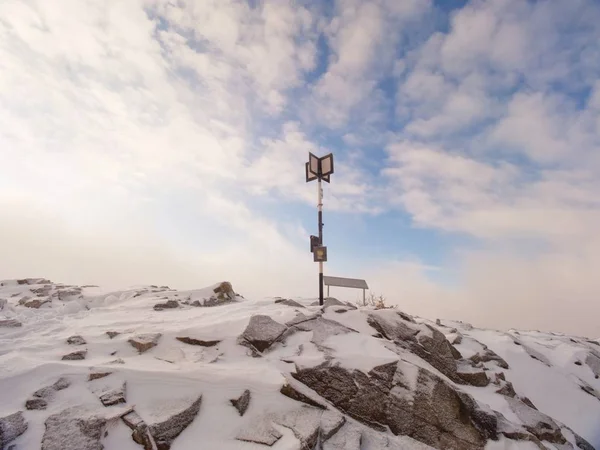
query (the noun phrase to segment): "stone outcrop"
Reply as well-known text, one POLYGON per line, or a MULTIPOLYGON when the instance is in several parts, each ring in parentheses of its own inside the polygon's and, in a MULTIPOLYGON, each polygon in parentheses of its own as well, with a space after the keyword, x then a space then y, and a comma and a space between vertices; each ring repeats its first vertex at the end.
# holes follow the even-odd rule
POLYGON ((100 400, 105 407, 112 406, 122 403, 126 403, 126 383, 123 383, 120 387, 113 389, 109 390, 106 392, 102 393, 99 397, 100 400))
POLYGON ((334 404, 341 411, 374 429, 384 431, 388 428, 396 435, 405 435, 436 448, 458 448, 466 450, 480 450, 488 440, 497 438, 497 425, 495 416, 483 410, 469 395, 456 390, 442 379, 423 369, 404 362, 395 362, 376 367, 367 374, 357 370, 352 371, 327 363, 313 368, 299 369, 294 377, 334 404), (416 374, 416 385, 411 381, 416 374))
POLYGON ((179 306, 179 302, 175 300, 169 300, 167 301, 168 302, 155 304, 153 309, 156 311, 161 311, 165 309, 171 309, 178 308, 179 306))
POLYGON ((221 342, 220 340, 203 340, 187 337, 176 337, 177 340, 184 343, 191 345, 195 345, 205 347, 211 347, 215 346, 221 342))
POLYGON ((241 416, 243 416, 247 410, 251 399, 251 393, 249 390, 245 390, 239 398, 230 400, 231 404, 236 408, 241 416))
POLYGON ((145 450, 169 450, 175 439, 190 425, 197 415, 200 409, 202 398, 201 396, 196 400, 190 406, 162 421, 149 425, 134 411, 130 411, 121 418, 127 426, 132 430, 132 437, 135 442, 143 446, 145 450))
POLYGON ((75 361, 76 360, 83 360, 85 359, 87 354, 87 350, 81 350, 79 351, 73 352, 63 356, 62 359, 63 360, 75 361))
POLYGON ((519 400, 506 397, 506 400, 512 410, 523 423, 524 428, 540 440, 558 444, 564 444, 567 442, 561 431, 560 426, 550 417, 536 410, 531 408, 519 400))
POLYGON ((292 307, 301 308, 305 308, 304 306, 296 301, 289 299, 279 299, 274 301, 276 302, 274 303, 286 305, 292 307))
POLYGON ((138 335, 129 339, 128 341, 133 347, 137 349, 140 354, 145 352, 158 345, 158 343, 162 335, 161 333, 149 333, 145 334, 138 335))
POLYGON ((0 449, 7 447, 9 443, 21 435, 27 430, 28 426, 27 422, 26 422, 22 412, 17 412, 10 415, 0 418, 0 449))
POLYGON ((85 339, 82 336, 76 335, 75 336, 71 336, 67 339, 67 343, 70 345, 85 345, 86 343, 85 339))
POLYGON ((393 341, 398 346, 414 353, 426 361, 454 382, 461 383, 467 383, 457 373, 457 365, 452 346, 446 339, 443 333, 430 326, 416 324, 396 312, 386 311, 370 313, 367 322, 386 339, 393 341))
POLYGON ((15 319, 2 319, 4 320, 0 320, 0 328, 12 328, 21 327, 22 323, 15 319))
POLYGON ((174 440, 190 425, 197 415, 200 409, 202 398, 201 396, 188 407, 163 421, 149 425, 148 429, 150 434, 153 438, 157 447, 157 450, 169 450, 174 440))
POLYGON ((241 335, 239 340, 240 344, 249 346, 251 348, 261 353, 268 349, 270 347, 277 341, 282 338, 288 327, 277 322, 270 317, 265 315, 257 315, 252 316, 247 327, 241 335))
POLYGON ((102 445, 101 440, 106 423, 104 418, 91 415, 87 412, 78 408, 71 408, 50 416, 45 423, 45 431, 42 440, 42 450, 103 450, 104 446, 102 445))

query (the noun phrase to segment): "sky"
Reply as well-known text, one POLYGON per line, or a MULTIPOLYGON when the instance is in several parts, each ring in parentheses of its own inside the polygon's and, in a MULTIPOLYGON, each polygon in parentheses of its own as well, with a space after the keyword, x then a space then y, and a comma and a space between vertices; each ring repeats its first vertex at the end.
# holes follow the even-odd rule
MULTIPOLYGON (((176 288, 199 288, 226 279, 245 297, 316 296, 318 268, 309 251, 309 235, 317 233, 316 184, 304 182, 304 165, 309 153, 335 155, 335 173, 324 187, 324 241, 330 255, 325 274, 366 279, 372 291, 410 313, 432 318, 457 318, 485 327, 553 330, 600 338, 600 83, 600 3, 594 0, 488 0, 484 1, 368 0, 3 0, 0 9, 0 278, 46 277, 58 282, 122 287, 141 284, 166 284, 176 288)), ((332 296, 353 301, 362 297, 360 292, 332 289, 332 296)))

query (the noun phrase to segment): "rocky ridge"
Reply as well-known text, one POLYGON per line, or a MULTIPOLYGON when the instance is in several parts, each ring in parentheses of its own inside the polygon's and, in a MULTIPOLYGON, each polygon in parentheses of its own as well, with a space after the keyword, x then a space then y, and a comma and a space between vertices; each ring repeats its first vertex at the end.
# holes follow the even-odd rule
POLYGON ((234 293, 230 283, 220 283, 204 290, 179 292, 164 286, 101 294, 95 288, 58 285, 43 279, 2 281, 0 321, 17 321, 23 325, 0 327, 0 388, 7 400, 0 407, 0 448, 91 449, 121 449, 124 438, 144 449, 168 449, 177 442, 203 442, 209 448, 231 449, 320 450, 432 449, 498 450, 503 448, 594 449, 600 442, 591 421, 600 419, 600 384, 598 380, 600 344, 585 338, 533 332, 494 332, 458 322, 425 320, 394 309, 377 311, 360 308, 332 299, 322 308, 309 299, 245 301, 234 293), (567 416, 541 393, 526 378, 527 374, 545 374, 570 395, 563 399, 563 409, 573 406, 586 410, 590 423, 567 416), (559 367, 555 364, 568 353, 572 360, 559 367), (40 303, 39 309, 27 304, 33 294, 40 303), (35 320, 42 311, 54 322, 35 320), (10 376, 8 368, 21 372, 18 380, 10 376), (56 344, 41 345, 51 333, 56 344), (57 332, 52 323, 62 323, 57 332))

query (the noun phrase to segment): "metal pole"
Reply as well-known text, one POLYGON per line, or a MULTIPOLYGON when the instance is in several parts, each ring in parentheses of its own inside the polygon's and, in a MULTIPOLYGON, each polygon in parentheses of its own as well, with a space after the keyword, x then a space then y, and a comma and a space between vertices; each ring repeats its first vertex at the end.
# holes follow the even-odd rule
MULTIPOLYGON (((319 245, 322 246, 323 244, 323 228, 322 215, 323 199, 322 182, 320 178, 318 180, 318 218, 319 240, 319 245)), ((319 264, 319 303, 322 307, 323 303, 323 264, 322 260, 319 264)))

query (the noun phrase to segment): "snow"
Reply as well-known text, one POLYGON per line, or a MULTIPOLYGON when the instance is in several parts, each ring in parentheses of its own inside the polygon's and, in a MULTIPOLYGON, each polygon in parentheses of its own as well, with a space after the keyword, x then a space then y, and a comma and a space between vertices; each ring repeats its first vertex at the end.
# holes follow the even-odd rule
MULTIPOLYGON (((36 310, 17 305, 24 296, 41 299, 32 291, 48 284, 19 284, 14 280, 1 282, 0 299, 7 300, 0 312, 0 320, 13 319, 23 323, 19 328, 0 328, 0 418, 24 409, 24 403, 35 391, 53 384, 63 375, 73 383, 69 388, 53 393, 45 411, 23 411, 30 428, 14 442, 18 448, 39 448, 47 418, 68 408, 82 405, 108 418, 115 415, 123 405, 103 408, 93 386, 121 386, 125 381, 127 401, 147 423, 159 421, 186 407, 202 394, 202 402, 198 416, 173 443, 173 450, 195 449, 199 446, 227 450, 259 450, 265 446, 236 440, 239 434, 282 434, 271 448, 275 450, 298 450, 300 442, 291 430, 268 418, 277 415, 293 420, 299 403, 280 394, 279 390, 295 367, 313 367, 329 359, 347 368, 367 372, 379 365, 399 360, 399 371, 409 386, 416 387, 419 366, 440 374, 427 363, 410 352, 396 348, 392 352, 389 341, 373 337, 376 332, 367 322, 368 313, 395 318, 396 311, 350 310, 339 314, 336 307, 325 308, 321 322, 294 332, 255 358, 237 341, 253 315, 264 315, 283 325, 295 318, 299 308, 274 303, 273 299, 246 300, 210 307, 183 307, 154 312, 153 305, 171 299, 210 299, 213 287, 181 292, 146 286, 111 292, 95 287, 84 287, 81 295, 64 295, 65 301, 56 299, 59 291, 68 292, 72 287, 51 285, 52 302, 36 310), (157 346, 140 355, 127 341, 135 335, 161 333, 157 346), (242 418, 228 400, 238 397, 246 388, 252 393, 248 410, 242 418), (181 337, 221 341, 213 347, 190 346, 175 339, 181 337), (86 359, 81 361, 61 361, 62 356, 78 349, 87 349, 86 359), (108 370, 115 373, 91 383, 87 381, 90 372, 108 370), (81 335, 87 344, 74 347, 65 341, 72 335, 81 335), (112 340, 107 336, 106 331, 120 332, 112 340), (112 363, 121 358, 124 364, 112 363)), ((443 327, 425 319, 415 318, 419 324, 408 324, 430 334, 427 324, 448 335, 450 328, 457 328, 464 337, 457 347, 465 359, 482 350, 484 344, 508 362, 510 369, 500 370, 494 362, 486 363, 490 380, 502 370, 519 396, 526 396, 545 414, 569 427, 600 449, 600 401, 579 388, 579 379, 600 392, 600 382, 585 361, 593 348, 600 352, 600 346, 567 336, 533 332, 504 332, 474 328, 467 324, 442 320, 443 327), (531 353, 548 365, 532 358, 531 353)), ((458 386, 482 403, 501 413, 511 422, 522 423, 503 397, 493 392, 499 387, 491 384, 484 388, 458 386)), ((131 440, 131 430, 119 420, 110 422, 102 442, 107 450, 141 448, 131 440)), ((538 448, 534 444, 503 439, 487 445, 486 450, 525 450, 538 448)), ((310 306, 315 299, 294 299, 307 308, 301 310, 308 316, 322 311, 318 306, 310 306)), ((393 448, 411 448, 412 441, 396 440, 393 448)), ((314 428, 307 422, 306 433, 314 428)), ((378 441, 373 436, 364 442, 378 441)))
POLYGON ((356 333, 350 333, 343 335, 337 335, 331 336, 324 341, 323 345, 333 350, 335 355, 339 355, 334 360, 347 369, 357 369, 366 373, 377 366, 398 360, 398 355, 392 352, 381 345, 378 340, 370 336, 356 333))

